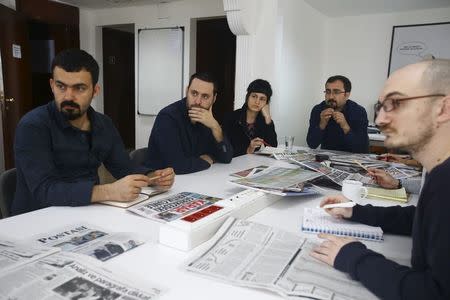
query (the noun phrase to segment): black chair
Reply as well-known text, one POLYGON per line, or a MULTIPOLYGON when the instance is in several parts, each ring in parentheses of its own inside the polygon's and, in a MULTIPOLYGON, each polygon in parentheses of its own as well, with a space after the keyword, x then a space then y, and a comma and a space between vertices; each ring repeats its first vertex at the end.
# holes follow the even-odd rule
POLYGON ((130 153, 130 157, 133 162, 138 165, 143 165, 147 158, 147 154, 148 148, 146 147, 144 148, 142 148, 134 150, 130 153))
POLYGON ((10 210, 12 202, 14 199, 16 187, 16 169, 15 168, 4 171, 0 176, 0 218, 7 218, 10 214, 10 210))

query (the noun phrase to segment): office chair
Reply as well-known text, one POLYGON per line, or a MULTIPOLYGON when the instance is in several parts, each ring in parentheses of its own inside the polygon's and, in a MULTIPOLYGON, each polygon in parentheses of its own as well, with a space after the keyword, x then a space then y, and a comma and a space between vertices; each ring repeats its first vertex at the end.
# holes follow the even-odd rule
POLYGON ((134 150, 130 153, 130 157, 133 162, 138 165, 143 165, 147 158, 147 154, 148 148, 146 147, 144 148, 142 148, 134 150))
POLYGON ((0 176, 0 218, 7 218, 10 214, 10 210, 12 202, 14 199, 16 187, 16 169, 15 168, 4 171, 0 176))

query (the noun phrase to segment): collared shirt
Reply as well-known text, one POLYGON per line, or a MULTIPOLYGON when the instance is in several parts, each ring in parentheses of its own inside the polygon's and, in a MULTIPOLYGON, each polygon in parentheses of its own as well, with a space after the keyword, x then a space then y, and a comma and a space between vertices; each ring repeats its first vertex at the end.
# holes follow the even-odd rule
POLYGON ((120 135, 112 123, 111 119, 104 115, 96 112, 90 107, 87 112, 91 125, 91 132, 84 131, 72 126, 58 110, 54 101, 28 112, 21 120, 16 130, 14 149, 17 172, 17 181, 15 198, 11 210, 12 214, 17 214, 50 206, 78 206, 90 204, 94 185, 99 183, 97 171, 102 162, 115 178, 121 178, 130 174, 144 174, 150 170, 142 167, 134 166, 124 148, 120 135))
POLYGON ((149 154, 146 162, 146 166, 156 169, 168 167, 173 167, 176 174, 183 174, 197 172, 209 168, 210 164, 199 157, 204 154, 209 156, 215 161, 223 163, 230 163, 233 153, 231 145, 224 133, 223 142, 217 142, 212 134, 211 129, 200 123, 192 124, 189 118, 186 103, 186 97, 162 109, 157 115, 149 140, 149 154))
POLYGON ((333 118, 330 119, 325 129, 323 130, 319 128, 320 120, 320 114, 326 107, 325 101, 322 102, 314 107, 311 112, 310 121, 307 137, 307 143, 310 148, 317 148, 320 144, 322 149, 337 150, 358 153, 368 153, 369 144, 367 131, 368 123, 367 114, 364 108, 351 100, 348 99, 342 111, 351 129, 347 134, 345 134, 339 124, 336 123, 333 118))

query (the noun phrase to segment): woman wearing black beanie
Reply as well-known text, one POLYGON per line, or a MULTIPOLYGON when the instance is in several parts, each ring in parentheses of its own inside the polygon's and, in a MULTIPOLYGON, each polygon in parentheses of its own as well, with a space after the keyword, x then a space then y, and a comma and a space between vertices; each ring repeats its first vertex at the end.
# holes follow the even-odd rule
POLYGON ((224 124, 224 130, 233 147, 235 157, 241 155, 253 153, 263 145, 277 147, 277 137, 273 121, 271 117, 269 105, 270 99, 272 95, 272 90, 269 82, 262 79, 256 79, 248 86, 247 90, 246 101, 241 109, 236 110, 226 117, 224 124))

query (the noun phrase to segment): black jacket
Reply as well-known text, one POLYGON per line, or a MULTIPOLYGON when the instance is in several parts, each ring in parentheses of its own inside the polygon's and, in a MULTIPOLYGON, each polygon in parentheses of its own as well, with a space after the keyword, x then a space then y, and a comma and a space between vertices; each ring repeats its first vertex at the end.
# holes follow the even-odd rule
MULTIPOLYGON (((246 154, 251 139, 246 134, 246 112, 247 108, 245 104, 242 108, 234 111, 226 116, 223 128, 232 145, 234 153, 234 157, 246 154)), ((268 145, 275 147, 277 146, 277 135, 275 131, 274 121, 267 125, 264 118, 260 112, 255 121, 256 137, 262 138, 268 145)))

